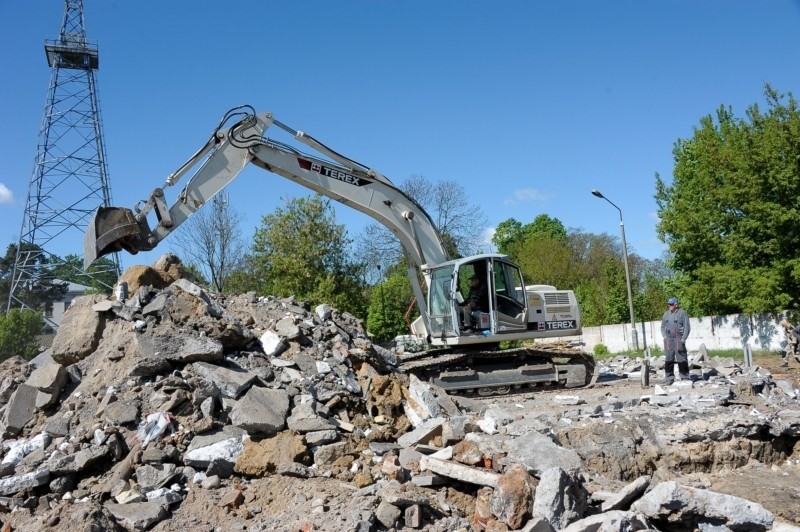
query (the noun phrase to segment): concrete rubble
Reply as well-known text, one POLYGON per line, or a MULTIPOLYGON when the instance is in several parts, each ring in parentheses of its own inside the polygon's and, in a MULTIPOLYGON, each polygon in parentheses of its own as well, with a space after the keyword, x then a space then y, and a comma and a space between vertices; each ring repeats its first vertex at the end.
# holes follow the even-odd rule
MULTIPOLYGON (((725 359, 693 358, 693 380, 669 386, 662 382, 641 390, 642 359, 612 359, 602 364, 600 384, 594 388, 479 399, 448 396, 441 388, 394 370, 397 354, 372 344, 359 320, 324 304, 316 308, 291 298, 213 295, 179 276, 176 259, 168 256, 152 267, 130 268, 123 276, 132 290, 124 302, 95 295, 78 299, 69 309, 51 350, 30 363, 17 359, 0 364, 0 403, 3 438, 0 465, 0 520, 12 530, 34 529, 119 530, 229 529, 234 530, 570 530, 793 530, 789 513, 779 516, 758 503, 678 480, 684 475, 745 468, 757 464, 800 472, 794 449, 800 438, 800 406, 794 382, 775 380, 764 368, 745 368, 725 359), (625 384, 605 393, 605 381, 625 384)), ((658 380, 658 358, 651 360, 652 379, 658 380)))

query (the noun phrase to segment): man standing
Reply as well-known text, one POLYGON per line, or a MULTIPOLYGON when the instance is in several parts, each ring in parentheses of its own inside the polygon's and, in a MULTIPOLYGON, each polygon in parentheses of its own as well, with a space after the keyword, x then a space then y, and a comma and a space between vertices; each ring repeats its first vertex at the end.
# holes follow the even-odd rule
POLYGON ((688 360, 685 343, 690 331, 690 322, 687 313, 678 306, 679 300, 673 296, 667 301, 668 309, 662 318, 661 331, 664 340, 665 362, 665 374, 667 384, 672 384, 674 380, 674 365, 677 361, 680 379, 690 379, 688 360))

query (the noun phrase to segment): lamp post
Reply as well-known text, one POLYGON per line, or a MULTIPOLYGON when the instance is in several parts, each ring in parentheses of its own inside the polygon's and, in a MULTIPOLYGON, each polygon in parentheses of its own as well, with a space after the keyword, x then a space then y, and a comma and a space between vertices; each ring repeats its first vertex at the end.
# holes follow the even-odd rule
POLYGON ((607 201, 619 211, 620 225, 622 239, 623 253, 623 259, 625 271, 629 309, 630 313, 631 331, 631 338, 633 349, 638 351, 638 334, 637 334, 632 295, 627 253, 627 249, 622 212, 620 208, 596 189, 592 189, 592 194, 597 197, 607 201))

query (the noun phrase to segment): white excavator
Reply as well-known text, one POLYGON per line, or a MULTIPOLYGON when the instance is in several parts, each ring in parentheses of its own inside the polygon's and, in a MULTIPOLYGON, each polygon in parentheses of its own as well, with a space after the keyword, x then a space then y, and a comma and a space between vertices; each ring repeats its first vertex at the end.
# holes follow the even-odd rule
POLYGON ((276 120, 270 112, 257 114, 251 106, 240 106, 227 112, 207 143, 135 208, 98 207, 84 238, 84 262, 86 267, 103 255, 122 250, 133 253, 152 250, 187 219, 233 181, 249 162, 369 215, 389 229, 401 242, 420 317, 411 324, 412 334, 422 342, 426 349, 400 357, 399 367, 450 391, 483 395, 506 393, 513 389, 541 386, 579 387, 595 382, 597 374, 593 358, 578 349, 523 342, 545 337, 580 336, 581 318, 574 292, 543 285, 525 286, 520 269, 503 254, 484 254, 450 260, 433 221, 423 208, 382 174, 332 150, 308 134, 293 129, 276 120), (471 278, 475 276, 486 286, 483 308, 464 310, 471 278), (284 131, 299 142, 312 148, 318 154, 308 155, 287 144, 266 137, 267 130, 273 127, 284 131), (164 191, 192 173, 175 201, 169 206, 164 191), (155 225, 151 227, 147 216, 155 213, 155 225), (524 346, 500 349, 501 343, 524 346))

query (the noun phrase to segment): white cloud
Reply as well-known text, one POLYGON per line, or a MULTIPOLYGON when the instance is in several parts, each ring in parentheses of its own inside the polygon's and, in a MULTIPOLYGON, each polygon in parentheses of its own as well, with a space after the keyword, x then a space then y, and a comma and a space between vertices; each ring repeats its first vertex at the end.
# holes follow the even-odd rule
POLYGON ((8 188, 2 183, 0 183, 0 204, 7 203, 12 203, 14 199, 12 191, 8 188))
POLYGON ((514 191, 511 197, 505 200, 505 204, 512 204, 532 202, 544 202, 548 201, 550 196, 537 189, 531 188, 525 188, 523 189, 518 189, 514 191))
POLYGON ((660 218, 657 212, 655 211, 651 212, 649 212, 648 215, 649 219, 655 222, 660 222, 660 218))

